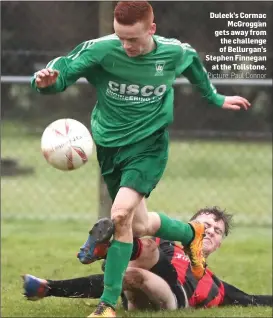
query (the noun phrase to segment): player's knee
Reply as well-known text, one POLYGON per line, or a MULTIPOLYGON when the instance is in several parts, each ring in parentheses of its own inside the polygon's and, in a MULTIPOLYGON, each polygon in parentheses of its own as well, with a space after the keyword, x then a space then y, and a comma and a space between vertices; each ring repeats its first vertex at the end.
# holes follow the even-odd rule
POLYGON ((111 211, 112 221, 114 222, 116 229, 120 227, 129 226, 130 228, 132 221, 132 217, 133 211, 129 210, 131 209, 121 208, 117 208, 113 207, 111 211))
POLYGON ((153 267, 157 262, 158 261, 159 253, 158 247, 155 241, 149 238, 142 238, 141 240, 142 246, 140 255, 138 256, 136 260, 134 260, 132 266, 144 269, 149 269, 153 267))
POLYGON ((150 257, 156 252, 158 247, 156 243, 153 239, 149 238, 141 238, 142 246, 142 250, 143 254, 144 254, 150 257))
POLYGON ((133 232, 135 237, 141 237, 147 235, 147 233, 148 229, 146 224, 142 223, 137 223, 133 224, 133 232))
POLYGON ((126 272, 124 276, 123 283, 123 289, 126 290, 139 289, 143 286, 145 279, 143 273, 140 269, 136 268, 129 268, 131 267, 127 268, 126 272))

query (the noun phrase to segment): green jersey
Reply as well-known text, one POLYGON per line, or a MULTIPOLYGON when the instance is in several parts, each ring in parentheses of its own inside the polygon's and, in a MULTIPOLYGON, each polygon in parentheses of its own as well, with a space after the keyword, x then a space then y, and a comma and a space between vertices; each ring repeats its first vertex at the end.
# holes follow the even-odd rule
POLYGON ((159 36, 153 36, 157 47, 148 54, 135 57, 128 57, 124 50, 118 37, 114 34, 82 43, 66 56, 58 57, 48 63, 47 68, 58 70, 59 75, 55 84, 49 87, 41 89, 37 88, 34 75, 31 84, 34 89, 43 94, 52 94, 63 91, 72 84, 82 77, 95 87, 97 92, 97 102, 91 116, 91 127, 92 135, 96 144, 106 147, 119 147, 137 142, 152 134, 156 131, 169 125, 173 120, 173 104, 174 98, 173 85, 176 78, 182 74, 193 84, 195 85, 208 102, 221 107, 224 101, 224 96, 217 94, 215 87, 211 83, 196 51, 188 44, 182 43, 175 39, 169 39, 159 36))

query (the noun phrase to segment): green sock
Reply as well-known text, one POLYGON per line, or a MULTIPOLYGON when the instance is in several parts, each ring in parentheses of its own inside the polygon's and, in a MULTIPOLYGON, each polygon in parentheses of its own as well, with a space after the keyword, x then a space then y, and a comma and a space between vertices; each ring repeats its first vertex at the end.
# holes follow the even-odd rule
POLYGON ((156 237, 159 237, 166 240, 175 241, 179 241, 185 246, 189 245, 192 240, 193 240, 194 236, 194 232, 190 224, 182 222, 181 221, 170 218, 165 214, 159 212, 158 214, 161 220, 161 225, 159 229, 155 234, 156 237))
POLYGON ((122 290, 123 277, 128 265, 131 256, 133 244, 131 243, 126 243, 115 240, 113 240, 109 249, 108 248, 104 277, 104 290, 100 300, 114 307, 117 303, 117 302, 122 290))

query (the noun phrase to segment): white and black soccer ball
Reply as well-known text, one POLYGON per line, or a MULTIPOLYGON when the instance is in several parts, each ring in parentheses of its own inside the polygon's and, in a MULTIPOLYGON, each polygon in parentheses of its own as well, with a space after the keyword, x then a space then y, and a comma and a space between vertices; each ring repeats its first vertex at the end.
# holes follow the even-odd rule
POLYGON ((93 140, 88 128, 78 121, 73 119, 60 119, 51 123, 44 131, 41 140, 41 149, 44 156, 48 163, 55 168, 60 170, 67 171, 78 169, 86 163, 92 154, 93 146, 93 140))

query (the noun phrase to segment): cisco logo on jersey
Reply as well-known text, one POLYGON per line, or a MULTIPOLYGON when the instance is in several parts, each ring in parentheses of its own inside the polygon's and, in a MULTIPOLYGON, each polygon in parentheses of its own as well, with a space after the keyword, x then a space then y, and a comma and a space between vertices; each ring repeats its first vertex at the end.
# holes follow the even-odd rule
POLYGON ((113 96, 119 97, 117 96, 120 96, 123 100, 122 96, 133 97, 135 96, 137 98, 130 98, 130 100, 140 100, 137 97, 147 98, 147 100, 150 100, 150 98, 159 97, 163 96, 167 89, 167 86, 163 84, 164 85, 157 86, 147 85, 143 86, 132 84, 126 85, 128 84, 121 84, 113 81, 109 81, 108 86, 107 93, 113 96))

